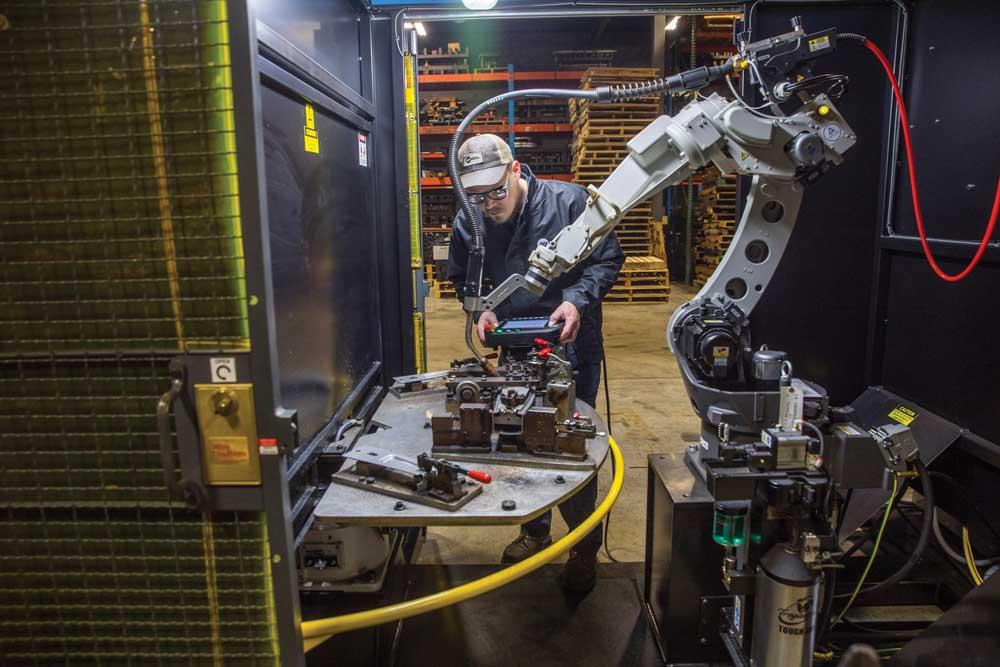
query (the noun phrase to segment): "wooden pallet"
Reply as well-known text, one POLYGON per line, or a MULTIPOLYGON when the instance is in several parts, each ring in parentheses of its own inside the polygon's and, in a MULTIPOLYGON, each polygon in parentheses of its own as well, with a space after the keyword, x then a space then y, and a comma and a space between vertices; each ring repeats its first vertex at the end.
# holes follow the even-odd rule
POLYGON ((446 280, 440 281, 436 280, 432 280, 430 284, 431 294, 436 298, 456 298, 456 291, 451 282, 446 280))
POLYGON ((471 72, 467 62, 459 62, 457 63, 431 63, 419 65, 418 72, 420 74, 440 75, 449 74, 467 74, 471 72))
MULTIPOLYGON (((654 96, 649 99, 631 100, 627 102, 599 103, 576 99, 569 102, 569 110, 574 133, 571 151, 571 169, 574 181, 584 185, 603 183, 628 155, 627 143, 660 114, 660 100, 654 96)), ((652 256, 654 236, 651 202, 642 202, 630 210, 616 230, 618 240, 629 259, 652 256)), ((658 71, 652 68, 593 68, 586 71, 581 79, 581 86, 585 88, 647 80, 657 77, 658 71)), ((636 281, 634 290, 623 292, 624 285, 616 286, 615 299, 632 302, 642 290, 636 281)), ((662 297, 664 285, 660 284, 658 290, 647 290, 662 297)), ((669 291, 669 284, 665 279, 661 280, 669 291)))
POLYGON ((723 176, 713 168, 705 173, 702 185, 700 186, 696 208, 698 212, 693 246, 695 286, 701 286, 711 277, 734 238, 737 225, 736 217, 736 176, 723 176))
POLYGON ((659 258, 651 256, 632 256, 627 258, 620 272, 618 280, 605 300, 612 303, 625 303, 636 304, 668 301, 670 294, 669 272, 665 261, 659 258))

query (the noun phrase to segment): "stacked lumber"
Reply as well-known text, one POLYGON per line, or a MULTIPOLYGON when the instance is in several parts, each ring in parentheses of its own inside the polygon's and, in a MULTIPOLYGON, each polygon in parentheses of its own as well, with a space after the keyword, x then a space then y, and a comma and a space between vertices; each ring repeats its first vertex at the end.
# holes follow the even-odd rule
POLYGON ((627 257, 619 275, 619 280, 605 299, 606 302, 637 304, 656 302, 665 302, 669 300, 670 292, 669 274, 665 261, 657 257, 634 257, 627 257))
MULTIPOLYGON (((628 141, 660 115, 660 102, 658 96, 621 103, 595 103, 584 100, 570 100, 570 116, 574 131, 571 168, 574 181, 585 186, 591 184, 600 186, 628 154, 626 146, 628 141)), ((616 230, 616 234, 627 256, 646 257, 652 255, 652 203, 646 200, 629 211, 616 230)), ((659 75, 654 68, 595 68, 586 71, 581 80, 583 89, 652 79, 659 75)))
POLYGON ((559 50, 551 52, 557 70, 582 70, 594 67, 610 67, 613 63, 617 51, 612 49, 585 49, 581 50, 559 50))
POLYGON ((715 271, 733 239, 737 225, 736 214, 736 175, 722 176, 717 169, 713 168, 706 175, 700 188, 695 208, 695 218, 693 242, 694 266, 694 284, 698 287, 703 286, 715 271))
POLYGON ((456 298, 456 290, 450 281, 446 278, 441 277, 436 271, 434 266, 430 265, 425 265, 425 280, 429 287, 430 295, 436 298, 448 298, 452 299, 456 298))
POLYGON ((419 74, 469 74, 468 53, 467 49, 462 49, 459 43, 449 43, 447 49, 430 49, 424 48, 417 57, 419 74))
POLYGON ((554 100, 542 98, 530 98, 516 103, 516 123, 565 123, 568 115, 567 100, 554 100))
MULTIPOLYGON (((466 101, 455 97, 437 97, 426 100, 421 104, 420 113, 420 124, 424 126, 458 125, 468 112, 466 101)), ((472 125, 485 124, 494 124, 500 122, 496 109, 488 109, 478 115, 472 125)))

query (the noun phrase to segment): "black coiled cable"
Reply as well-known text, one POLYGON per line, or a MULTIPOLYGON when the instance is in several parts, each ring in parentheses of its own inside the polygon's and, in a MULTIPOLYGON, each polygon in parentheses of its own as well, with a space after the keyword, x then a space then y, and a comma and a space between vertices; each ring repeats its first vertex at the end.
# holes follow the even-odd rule
POLYGON ((609 87, 610 100, 614 102, 621 102, 629 100, 666 94, 672 94, 699 89, 733 72, 735 68, 735 62, 731 60, 722 65, 697 68, 666 77, 643 82, 629 83, 609 87))
POLYGON ((868 38, 860 34, 854 33, 842 32, 837 34, 837 39, 846 39, 856 41, 863 43, 869 40, 868 38))

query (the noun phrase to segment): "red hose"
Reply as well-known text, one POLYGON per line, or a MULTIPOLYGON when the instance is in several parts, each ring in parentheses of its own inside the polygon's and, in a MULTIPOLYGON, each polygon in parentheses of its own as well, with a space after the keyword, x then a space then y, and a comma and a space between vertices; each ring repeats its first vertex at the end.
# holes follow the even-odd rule
POLYGON ((925 231, 919 200, 914 160, 909 129, 909 123, 902 95, 890 64, 883 53, 872 41, 865 39, 864 44, 876 57, 882 65, 891 84, 896 101, 901 125, 903 131, 914 212, 921 245, 928 262, 937 276, 948 282, 957 282, 968 276, 978 263, 985 252, 994 231, 1000 210, 1000 180, 999 178, 991 215, 984 235, 973 258, 965 268, 957 274, 946 274, 937 263, 929 246, 925 231))

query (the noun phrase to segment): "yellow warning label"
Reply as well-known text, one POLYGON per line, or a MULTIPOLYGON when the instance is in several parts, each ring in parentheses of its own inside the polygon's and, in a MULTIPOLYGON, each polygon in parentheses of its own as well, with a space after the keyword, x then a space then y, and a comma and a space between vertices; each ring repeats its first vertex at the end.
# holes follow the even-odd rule
POLYGON ((713 357, 718 358, 728 358, 729 354, 729 348, 724 346, 713 347, 713 357))
POLYGON ((903 406, 898 406, 890 412, 888 416, 895 421, 905 426, 909 426, 914 421, 918 415, 913 411, 903 406))
POLYGON ((809 46, 810 52, 814 52, 820 50, 825 49, 830 47, 830 41, 829 36, 824 36, 809 40, 809 46))
POLYGON ((209 441, 209 449, 210 465, 240 465, 248 463, 250 458, 249 441, 247 437, 215 437, 209 441))
POLYGON ((319 141, 318 134, 315 128, 315 116, 313 107, 309 104, 304 104, 305 119, 304 134, 304 151, 317 154, 319 153, 319 141))
POLYGON ((304 127, 304 149, 308 152, 318 154, 319 152, 319 142, 318 135, 315 129, 304 127))

